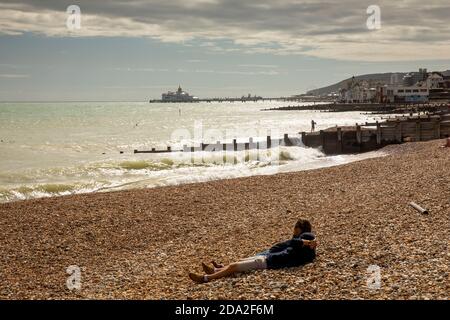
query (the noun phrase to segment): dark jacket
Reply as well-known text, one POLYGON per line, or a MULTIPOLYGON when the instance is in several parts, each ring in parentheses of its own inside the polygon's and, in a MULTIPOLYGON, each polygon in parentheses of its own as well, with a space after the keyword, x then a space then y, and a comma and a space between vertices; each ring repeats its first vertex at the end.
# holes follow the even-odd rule
POLYGON ((282 268, 299 266, 313 261, 316 255, 315 250, 308 247, 303 246, 302 239, 309 240, 314 240, 315 238, 314 234, 307 232, 301 234, 298 238, 293 238, 287 241, 282 242, 274 245, 265 253, 267 266, 268 269, 277 269, 282 268))

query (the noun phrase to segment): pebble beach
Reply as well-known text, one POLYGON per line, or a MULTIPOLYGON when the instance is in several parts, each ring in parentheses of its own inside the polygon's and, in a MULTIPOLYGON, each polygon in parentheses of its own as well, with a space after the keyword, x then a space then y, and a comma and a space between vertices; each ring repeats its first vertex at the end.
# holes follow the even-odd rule
POLYGON ((450 299, 450 148, 442 148, 443 140, 387 146, 382 150, 385 156, 328 168, 148 189, 75 195, 13 202, 0 204, 0 299, 450 299), (204 284, 195 284, 187 277, 188 271, 201 272, 200 262, 214 260, 226 263, 260 252, 277 242, 290 238, 293 226, 298 218, 310 219, 318 239, 317 258, 314 263, 290 269, 256 271, 204 284), (80 287, 70 290, 67 285, 69 266, 80 267, 80 287), (408 205, 412 200, 430 211, 423 215, 408 205), (379 271, 379 285, 374 287, 370 281, 374 268, 379 271))

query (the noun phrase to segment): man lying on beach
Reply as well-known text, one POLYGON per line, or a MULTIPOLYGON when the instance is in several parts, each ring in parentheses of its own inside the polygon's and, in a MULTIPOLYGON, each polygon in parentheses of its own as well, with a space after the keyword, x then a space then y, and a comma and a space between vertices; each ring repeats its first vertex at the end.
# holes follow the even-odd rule
POLYGON ((233 275, 233 274, 252 270, 265 269, 278 269, 299 266, 311 262, 315 259, 315 249, 317 245, 315 235, 311 232, 312 226, 308 220, 300 219, 295 225, 293 238, 289 240, 276 244, 269 249, 252 257, 243 259, 225 266, 212 261, 214 268, 202 263, 205 274, 201 275, 194 273, 189 273, 189 277, 195 282, 200 283, 204 283, 213 280, 233 275))

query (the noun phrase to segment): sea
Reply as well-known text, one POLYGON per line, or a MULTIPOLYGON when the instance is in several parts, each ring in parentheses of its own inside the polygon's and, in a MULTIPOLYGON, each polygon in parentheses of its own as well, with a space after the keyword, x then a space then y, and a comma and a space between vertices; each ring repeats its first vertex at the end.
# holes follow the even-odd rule
POLYGON ((0 202, 6 202, 36 198, 137 188, 148 188, 257 175, 264 175, 329 167, 380 155, 379 152, 350 155, 326 156, 320 149, 308 148, 301 143, 300 132, 311 130, 311 120, 316 121, 316 131, 338 125, 352 125, 375 119, 373 115, 366 115, 358 112, 282 111, 262 111, 262 109, 301 104, 292 102, 265 101, 259 102, 166 103, 128 102, 70 102, 0 103, 0 202), (268 134, 273 138, 282 138, 286 132, 292 138, 295 146, 281 146, 271 149, 230 152, 180 152, 184 146, 197 146, 201 143, 230 142, 235 138, 239 142, 246 142, 250 137, 256 141, 265 141, 268 134), (166 149, 170 145, 172 153, 134 153, 134 150, 166 149))

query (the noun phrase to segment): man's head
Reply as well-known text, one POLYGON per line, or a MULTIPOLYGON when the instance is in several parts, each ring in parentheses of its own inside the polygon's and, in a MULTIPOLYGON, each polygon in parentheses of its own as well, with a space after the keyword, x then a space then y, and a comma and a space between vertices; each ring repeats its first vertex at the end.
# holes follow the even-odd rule
POLYGON ((299 219, 296 223, 294 229, 294 237, 296 237, 300 236, 300 234, 307 232, 311 232, 312 228, 311 223, 307 220, 303 219, 299 219))

